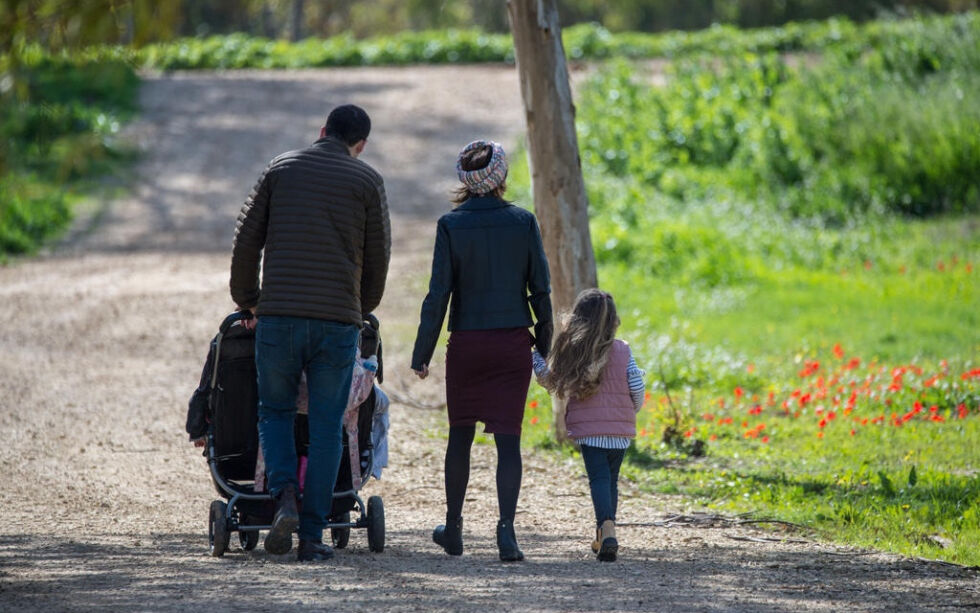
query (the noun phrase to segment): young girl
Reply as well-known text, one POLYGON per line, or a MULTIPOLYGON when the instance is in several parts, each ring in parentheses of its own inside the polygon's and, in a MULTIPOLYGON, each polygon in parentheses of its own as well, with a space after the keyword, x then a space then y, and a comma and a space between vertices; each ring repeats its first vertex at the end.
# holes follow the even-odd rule
POLYGON ((547 361, 534 351, 533 358, 535 374, 542 385, 567 403, 565 419, 568 435, 579 444, 588 476, 597 525, 596 536, 591 548, 600 561, 615 561, 618 549, 615 533, 615 521, 618 498, 618 475, 625 453, 636 433, 636 414, 644 403, 643 371, 637 367, 627 343, 614 337, 620 323, 612 296, 608 293, 597 289, 587 289, 578 296, 572 311, 557 336, 547 361))

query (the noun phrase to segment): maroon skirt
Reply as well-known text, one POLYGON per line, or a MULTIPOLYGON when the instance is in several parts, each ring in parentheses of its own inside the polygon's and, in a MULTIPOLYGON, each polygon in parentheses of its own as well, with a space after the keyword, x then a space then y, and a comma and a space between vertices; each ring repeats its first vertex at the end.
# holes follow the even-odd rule
POLYGON ((531 336, 528 328, 510 328, 505 329, 453 331, 448 341, 446 375, 447 402, 450 426, 470 426, 479 421, 485 423, 485 432, 503 434, 520 434, 532 369, 531 356, 531 336))

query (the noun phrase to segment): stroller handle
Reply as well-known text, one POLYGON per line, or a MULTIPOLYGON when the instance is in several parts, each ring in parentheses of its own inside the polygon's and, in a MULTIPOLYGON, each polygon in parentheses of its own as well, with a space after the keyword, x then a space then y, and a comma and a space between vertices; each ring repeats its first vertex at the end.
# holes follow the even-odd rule
POLYGON ((235 311, 227 316, 220 325, 219 330, 222 335, 237 321, 251 319, 252 315, 250 311, 235 311))

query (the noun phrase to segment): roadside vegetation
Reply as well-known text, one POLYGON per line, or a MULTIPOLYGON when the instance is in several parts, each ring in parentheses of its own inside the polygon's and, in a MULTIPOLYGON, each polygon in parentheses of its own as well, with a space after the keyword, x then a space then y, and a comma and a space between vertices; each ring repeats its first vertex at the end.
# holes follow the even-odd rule
POLYGON ((139 81, 133 67, 119 59, 96 57, 79 60, 34 51, 19 57, 14 65, 9 55, 0 59, 0 261, 11 255, 34 253, 44 242, 59 236, 71 221, 73 204, 93 191, 93 180, 118 167, 118 162, 129 156, 115 138, 122 125, 136 110, 139 81))
MULTIPOLYGON (((309 38, 295 42, 276 40, 239 33, 153 43, 138 48, 114 47, 114 52, 142 67, 160 69, 290 68, 448 63, 514 62, 513 46, 510 34, 488 33, 478 29, 451 29, 447 30, 409 31, 357 39, 348 33, 326 38, 309 38)), ((908 37, 927 27, 947 27, 962 17, 945 15, 910 19, 885 19, 857 24, 845 18, 785 24, 780 26, 742 30, 730 25, 717 25, 704 30, 655 33, 631 32, 613 33, 598 24, 578 24, 563 30, 564 47, 570 60, 677 58, 699 54, 722 56, 746 53, 816 53, 838 48, 857 53, 882 45, 888 41, 908 37)))
MULTIPOLYGON (((911 23, 901 37, 879 39, 874 45, 831 47, 802 63, 771 53, 737 53, 673 62, 666 86, 652 86, 642 66, 617 61, 599 73, 579 96, 578 125, 601 285, 616 296, 623 325, 621 330, 647 374, 648 400, 639 417, 639 436, 624 472, 646 489, 685 496, 720 512, 745 513, 802 524, 823 538, 970 565, 980 565, 980 277, 980 195, 976 181, 980 168, 979 114, 974 102, 980 92, 980 19, 972 15, 911 23)), ((552 448, 549 399, 534 385, 525 424, 529 440, 552 448)), ((526 166, 511 173, 520 200, 528 201, 526 166)))

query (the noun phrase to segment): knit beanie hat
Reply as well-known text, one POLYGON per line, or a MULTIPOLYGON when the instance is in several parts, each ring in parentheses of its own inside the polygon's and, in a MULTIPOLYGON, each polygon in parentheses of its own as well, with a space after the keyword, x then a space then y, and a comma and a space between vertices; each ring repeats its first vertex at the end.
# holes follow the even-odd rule
POLYGON ((501 145, 495 141, 477 140, 468 144, 459 154, 456 167, 458 177, 468 190, 477 194, 487 194, 499 187, 504 181, 507 175, 508 166, 505 152, 501 145), (492 158, 484 168, 468 171, 462 169, 462 162, 464 155, 476 149, 484 148, 488 146, 492 146, 492 158))

